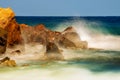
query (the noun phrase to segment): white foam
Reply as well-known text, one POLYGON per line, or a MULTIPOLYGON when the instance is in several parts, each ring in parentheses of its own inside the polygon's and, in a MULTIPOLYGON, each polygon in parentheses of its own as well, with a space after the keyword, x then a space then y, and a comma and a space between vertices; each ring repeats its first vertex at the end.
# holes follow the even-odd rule
POLYGON ((66 68, 54 69, 55 70, 51 69, 35 69, 25 70, 23 69, 11 72, 7 72, 0 74, 0 79, 3 80, 120 80, 120 73, 112 73, 108 72, 100 73, 99 74, 93 73, 88 70, 79 68, 75 68, 67 67, 69 68, 64 67, 66 68))
POLYGON ((76 17, 73 21, 67 22, 67 21, 63 23, 61 23, 57 26, 56 30, 61 31, 62 31, 69 26, 73 26, 75 28, 81 39, 82 40, 84 40, 88 42, 88 46, 94 48, 98 48, 110 50, 120 50, 120 44, 119 46, 120 42, 120 36, 116 36, 109 34, 110 33, 106 30, 108 29, 103 29, 100 27, 101 23, 91 22, 87 22, 83 20, 79 19, 76 19, 76 17), (98 25, 93 29, 90 28, 92 27, 89 27, 94 25, 98 25), (105 34, 103 33, 107 33, 107 35, 105 34))

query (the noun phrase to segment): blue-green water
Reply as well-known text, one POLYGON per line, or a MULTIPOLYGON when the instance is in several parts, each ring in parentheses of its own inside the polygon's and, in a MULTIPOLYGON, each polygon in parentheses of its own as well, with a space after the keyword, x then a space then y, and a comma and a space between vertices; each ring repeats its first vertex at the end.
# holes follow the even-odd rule
POLYGON ((29 25, 34 26, 38 24, 44 24, 47 28, 55 30, 57 26, 58 28, 58 26, 61 27, 67 27, 71 25, 76 22, 81 21, 87 24, 86 25, 86 26, 92 28, 107 29, 108 32, 115 35, 120 35, 120 17, 80 17, 74 16, 76 17, 72 16, 74 17, 38 17, 40 16, 36 17, 31 17, 33 16, 29 17, 25 17, 17 16, 16 19, 18 23, 24 23, 29 25), (63 24, 64 22, 64 26, 60 26, 58 25, 63 24))
MULTIPOLYGON (((38 24, 43 24, 48 28, 52 30, 62 31, 69 26, 73 26, 75 28, 82 40, 84 40, 88 41, 88 46, 90 47, 103 49, 105 50, 75 50, 63 49, 62 55, 63 53, 65 60, 63 61, 43 61, 35 60, 33 61, 29 60, 25 61, 17 60, 17 62, 18 66, 14 68, 10 67, 1 67, 0 70, 0 80, 48 80, 120 80, 120 17, 16 17, 17 22, 20 23, 24 23, 29 25, 34 26, 38 24), (24 64, 29 64, 29 66, 21 66, 24 64)), ((30 50, 33 49, 32 47, 30 50)))

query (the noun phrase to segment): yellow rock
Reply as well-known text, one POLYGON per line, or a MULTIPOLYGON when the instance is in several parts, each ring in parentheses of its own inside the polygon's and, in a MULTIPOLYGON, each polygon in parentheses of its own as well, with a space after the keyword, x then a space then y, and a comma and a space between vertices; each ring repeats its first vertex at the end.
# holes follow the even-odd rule
POLYGON ((0 8, 0 28, 1 28, 7 31, 8 33, 7 37, 8 35, 7 40, 7 46, 11 46, 9 45, 13 46, 14 44, 18 44, 22 42, 21 33, 19 25, 16 21, 15 18, 15 14, 11 8, 0 8))
POLYGON ((15 15, 11 8, 0 8, 0 27, 4 29, 8 24, 9 26, 9 24, 12 19, 12 17, 13 19, 15 15))
POLYGON ((16 66, 16 62, 13 60, 6 60, 6 61, 1 64, 1 65, 11 67, 15 67, 16 66))

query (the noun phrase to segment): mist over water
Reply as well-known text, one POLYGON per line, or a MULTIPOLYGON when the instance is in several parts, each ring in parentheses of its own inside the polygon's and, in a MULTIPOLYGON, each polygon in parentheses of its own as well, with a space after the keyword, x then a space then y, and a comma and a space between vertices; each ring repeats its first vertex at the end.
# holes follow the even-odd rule
POLYGON ((55 30, 62 31, 69 26, 73 26, 75 28, 81 39, 82 40, 84 40, 88 42, 89 49, 90 48, 96 48, 108 50, 120 50, 120 45, 117 44, 120 44, 120 36, 118 35, 111 34, 109 30, 109 26, 108 28, 104 27, 102 23, 98 22, 91 22, 80 19, 75 19, 75 17, 72 21, 68 21, 67 23, 67 21, 59 24, 55 29, 55 30))
MULTIPOLYGON (((87 41, 90 48, 99 48, 104 50, 78 50, 62 49, 63 51, 62 53, 65 59, 64 61, 42 61, 40 60, 45 52, 45 47, 39 44, 35 44, 33 43, 27 44, 27 42, 24 46, 18 45, 14 50, 10 49, 8 49, 6 53, 7 53, 6 56, 9 56, 17 62, 18 66, 14 68, 4 67, 0 68, 0 80, 120 80, 120 50, 120 38, 119 31, 114 32, 110 32, 115 30, 110 30, 113 29, 117 28, 115 27, 106 27, 105 24, 114 25, 110 21, 106 19, 100 18, 100 20, 96 18, 89 18, 91 19, 76 17, 69 18, 53 17, 36 17, 38 18, 30 17, 26 18, 24 17, 19 19, 18 17, 17 19, 19 23, 26 23, 29 25, 35 25, 41 23, 45 24, 46 27, 53 30, 62 31, 66 28, 70 26, 74 27, 78 33, 81 39, 87 41), (23 54, 17 55, 9 55, 9 53, 17 49, 21 49, 23 54), (29 66, 21 66, 25 64, 29 64, 29 66), (117 36, 116 32, 118 32, 117 36)), ((23 35, 25 38, 24 34, 23 35)), ((24 40, 27 41, 26 39, 24 40)))

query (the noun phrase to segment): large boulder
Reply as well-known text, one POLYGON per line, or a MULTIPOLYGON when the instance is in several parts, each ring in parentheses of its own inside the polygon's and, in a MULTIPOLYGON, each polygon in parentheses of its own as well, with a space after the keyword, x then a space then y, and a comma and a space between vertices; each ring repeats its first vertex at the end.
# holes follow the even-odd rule
POLYGON ((64 58, 62 54, 61 53, 61 52, 56 44, 51 42, 47 42, 49 43, 46 45, 46 51, 45 55, 46 59, 51 60, 63 60, 64 58))
MULTIPOLYGON (((80 37, 76 31, 73 27, 69 27, 65 29, 62 33, 62 34, 64 38, 69 40, 69 43, 70 41, 73 45, 74 43, 74 47, 83 49, 87 49, 88 44, 87 41, 82 41, 80 38, 80 37)), ((67 41, 63 41, 61 42, 65 42, 67 41)))
POLYGON ((5 28, 7 27, 10 22, 14 17, 15 15, 11 8, 0 8, 0 27, 4 29, 5 28))
POLYGON ((8 32, 8 33, 7 37, 8 35, 7 42, 8 46, 13 46, 14 44, 18 44, 22 42, 21 33, 20 28, 14 17, 15 17, 15 15, 11 8, 0 8, 0 27, 8 32))
POLYGON ((59 40, 58 43, 60 47, 67 48, 76 48, 76 46, 73 42, 66 38, 62 36, 59 40))
POLYGON ((46 46, 46 51, 45 55, 47 58, 48 59, 56 59, 60 60, 63 59, 63 55, 61 53, 59 49, 59 47, 70 48, 76 48, 87 49, 87 42, 85 41, 81 41, 81 40, 75 29, 73 27, 69 27, 62 32, 53 31, 46 28, 44 25, 40 24, 36 26, 29 26, 25 24, 18 24, 15 19, 15 15, 11 8, 0 8, 0 31, 1 29, 0 34, 0 51, 1 53, 5 52, 6 46, 7 43, 7 46, 12 46, 23 43, 25 44, 38 43, 43 45, 46 46))
POLYGON ((7 31, 3 30, 5 29, 0 28, 0 54, 4 53, 6 51, 7 39, 7 31))
POLYGON ((46 32, 47 30, 44 25, 40 24, 36 26, 33 27, 23 24, 20 25, 21 29, 21 33, 25 43, 39 43, 43 45, 46 45, 46 41, 47 33, 46 32))

